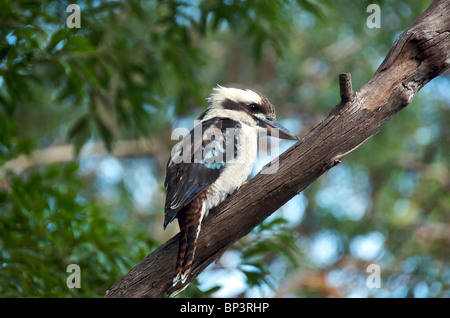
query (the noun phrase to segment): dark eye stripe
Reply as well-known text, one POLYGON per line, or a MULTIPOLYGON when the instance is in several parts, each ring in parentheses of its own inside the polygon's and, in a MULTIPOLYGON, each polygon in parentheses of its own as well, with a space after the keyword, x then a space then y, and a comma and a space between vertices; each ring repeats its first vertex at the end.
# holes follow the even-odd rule
POLYGON ((237 103, 229 99, 227 99, 221 103, 224 109, 235 110, 242 110, 243 105, 242 105, 239 103, 237 103))

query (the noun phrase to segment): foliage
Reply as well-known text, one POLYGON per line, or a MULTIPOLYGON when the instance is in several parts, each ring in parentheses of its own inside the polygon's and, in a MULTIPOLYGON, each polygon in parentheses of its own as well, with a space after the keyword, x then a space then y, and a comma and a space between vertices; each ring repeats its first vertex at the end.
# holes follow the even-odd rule
POLYGON ((53 297, 82 296, 98 296, 104 294, 113 280, 117 280, 142 258, 151 247, 150 241, 139 235, 134 236, 126 232, 115 222, 111 222, 104 208, 87 201, 79 194, 83 185, 82 180, 77 176, 78 164, 69 164, 63 167, 50 166, 42 171, 31 173, 24 178, 11 178, 9 187, 14 191, 0 192, 0 231, 2 235, 0 242, 2 261, 0 275, 1 282, 0 291, 1 295, 7 297, 36 296, 53 297), (68 288, 66 284, 67 274, 66 269, 69 264, 78 264, 82 270, 81 290, 68 288))
MULTIPOLYGON (((339 102, 337 73, 351 72, 355 90, 370 78, 398 35, 427 8, 429 1, 400 2, 391 0, 379 1, 382 17, 380 30, 365 27, 368 1, 354 2, 297 0, 100 1, 77 1, 81 8, 81 29, 69 29, 66 25, 68 1, 1 1, 0 10, 0 297, 102 297, 110 286, 154 248, 177 232, 175 225, 162 232, 164 197, 163 181, 165 165, 171 148, 170 136, 172 128, 190 123, 205 105, 204 99, 215 84, 246 86, 265 93, 277 107, 278 117, 301 135, 305 134, 339 102), (73 145, 77 157, 74 162, 46 165, 43 153, 38 153, 41 163, 18 174, 13 170, 38 149, 54 149, 67 144, 73 145), (151 149, 147 154, 133 152, 135 148, 118 154, 88 153, 99 140, 111 151, 116 151, 119 141, 147 139, 151 149), (81 290, 66 287, 67 264, 79 264, 82 272, 81 290)), ((227 251, 217 263, 209 267, 180 297, 239 296, 272 296, 449 297, 450 278, 448 247, 449 219, 449 87, 448 74, 429 83, 407 108, 397 115, 374 137, 227 251), (380 264, 382 271, 382 289, 370 289, 365 285, 369 263, 380 264)))

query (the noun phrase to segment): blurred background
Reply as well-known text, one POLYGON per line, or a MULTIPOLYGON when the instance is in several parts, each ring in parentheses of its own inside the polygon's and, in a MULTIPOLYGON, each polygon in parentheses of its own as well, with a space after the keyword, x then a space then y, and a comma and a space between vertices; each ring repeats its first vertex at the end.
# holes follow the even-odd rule
MULTIPOLYGON (((66 27, 68 1, 1 1, 0 6, 0 297, 99 297, 150 252, 178 232, 176 221, 163 231, 165 166, 174 143, 170 134, 175 127, 193 128, 193 120, 207 107, 205 99, 216 84, 251 88, 263 93, 276 105, 279 121, 301 137, 321 121, 339 101, 338 73, 351 72, 355 91, 369 80, 398 36, 430 5, 431 1, 331 1, 295 0, 115 1, 111 0, 75 1, 81 7, 81 28, 66 27), (68 264, 78 264, 81 269, 81 289, 71 289, 66 286, 68 264), (367 6, 374 2, 380 6, 381 28, 367 27, 367 6)), ((450 297, 450 81, 448 72, 427 84, 407 107, 386 123, 378 134, 295 197, 227 251, 219 261, 209 266, 179 297, 450 297), (370 288, 368 265, 377 263, 381 272, 380 288, 370 288)), ((255 175, 270 158, 263 155, 253 171, 255 175)), ((279 143, 283 151, 293 144, 285 140, 279 143)))

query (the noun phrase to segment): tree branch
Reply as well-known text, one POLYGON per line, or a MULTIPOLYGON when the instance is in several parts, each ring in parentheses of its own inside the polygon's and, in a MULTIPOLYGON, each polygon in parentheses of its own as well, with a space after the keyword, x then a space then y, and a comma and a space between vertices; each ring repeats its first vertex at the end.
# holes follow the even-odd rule
POLYGON ((85 145, 77 158, 75 154, 75 147, 70 144, 58 145, 36 150, 29 155, 22 155, 5 163, 3 166, 0 166, 0 177, 9 170, 15 174, 20 174, 29 169, 36 167, 58 163, 72 162, 78 159, 81 160, 100 155, 110 155, 121 158, 128 157, 132 157, 150 155, 157 157, 160 167, 165 167, 167 151, 164 151, 165 148, 161 138, 154 138, 150 140, 146 139, 122 140, 115 142, 111 153, 108 152, 103 142, 95 142, 85 145))
MULTIPOLYGON (((353 93, 349 76, 345 74, 340 76, 342 102, 332 110, 327 118, 312 130, 300 141, 281 155, 279 159, 279 169, 275 171, 274 165, 269 164, 262 169, 273 174, 259 174, 245 184, 205 218, 199 238, 192 272, 188 279, 188 284, 235 242, 244 236, 280 207, 314 181, 326 171, 339 163, 340 159, 361 145, 375 134, 385 122, 410 103, 413 97, 426 83, 446 70, 450 63, 450 2, 446 0, 437 0, 398 38, 384 61, 369 82, 357 92, 353 93)), ((172 286, 178 243, 178 234, 156 249, 111 288, 105 297, 162 297, 175 291, 172 286)))

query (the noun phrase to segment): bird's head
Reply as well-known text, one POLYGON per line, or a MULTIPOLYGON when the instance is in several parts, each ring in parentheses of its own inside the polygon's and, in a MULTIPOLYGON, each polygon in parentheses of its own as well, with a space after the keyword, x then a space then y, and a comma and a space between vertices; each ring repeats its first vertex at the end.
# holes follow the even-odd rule
POLYGON ((273 130, 269 128, 275 128, 278 132, 278 137, 283 139, 298 140, 299 138, 276 121, 276 113, 275 108, 271 102, 265 97, 260 95, 249 89, 241 89, 218 86, 214 88, 212 94, 207 98, 208 104, 207 110, 201 115, 199 119, 207 119, 215 117, 223 117, 230 118, 239 122, 262 129, 267 129, 267 134, 272 135, 273 130))

